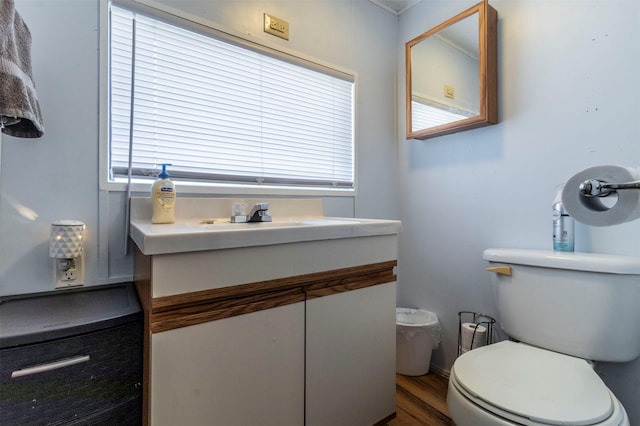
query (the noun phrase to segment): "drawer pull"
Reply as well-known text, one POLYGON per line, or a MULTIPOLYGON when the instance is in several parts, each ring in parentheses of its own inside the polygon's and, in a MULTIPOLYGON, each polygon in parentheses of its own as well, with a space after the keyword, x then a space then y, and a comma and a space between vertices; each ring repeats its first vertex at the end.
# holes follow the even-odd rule
POLYGON ((86 356, 80 356, 66 359, 49 363, 26 368, 18 370, 12 372, 11 378, 15 378, 30 375, 37 374, 77 364, 89 361, 91 356, 86 356))

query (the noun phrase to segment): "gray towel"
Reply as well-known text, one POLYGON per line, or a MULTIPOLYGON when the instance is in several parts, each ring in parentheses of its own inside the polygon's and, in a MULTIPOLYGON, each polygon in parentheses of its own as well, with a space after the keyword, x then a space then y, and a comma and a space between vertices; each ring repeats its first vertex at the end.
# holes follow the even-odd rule
POLYGON ((32 77, 31 60, 31 35, 27 26, 15 9, 14 0, 0 0, 0 126, 2 132, 15 137, 32 138, 41 137, 44 132, 43 122, 35 87, 32 77))

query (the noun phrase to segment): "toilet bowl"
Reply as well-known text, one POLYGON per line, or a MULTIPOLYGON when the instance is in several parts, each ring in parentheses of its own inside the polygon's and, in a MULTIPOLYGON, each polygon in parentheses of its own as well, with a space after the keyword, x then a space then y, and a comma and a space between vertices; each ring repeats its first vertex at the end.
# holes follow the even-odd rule
POLYGON ((451 371, 447 399, 448 408, 455 413, 455 421, 458 426, 520 425, 577 425, 622 426, 629 425, 628 417, 623 407, 594 371, 591 364, 584 360, 519 343, 506 341, 467 352, 459 357, 451 371))
POLYGON ((635 328, 640 321, 640 258, 626 256, 513 249, 488 249, 482 254, 493 266, 487 269, 495 273, 493 283, 498 307, 500 326, 512 339, 469 351, 459 356, 451 369, 447 402, 451 417, 458 426, 515 425, 629 426, 629 420, 624 408, 594 370, 592 361, 627 362, 640 356, 640 335, 635 328))

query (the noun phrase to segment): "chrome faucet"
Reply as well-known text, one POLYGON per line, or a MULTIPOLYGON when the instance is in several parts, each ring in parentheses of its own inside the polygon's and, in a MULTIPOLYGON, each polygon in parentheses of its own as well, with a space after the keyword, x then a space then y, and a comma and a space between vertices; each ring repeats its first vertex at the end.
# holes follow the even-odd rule
POLYGON ((268 203, 256 203, 252 210, 247 216, 247 222, 272 222, 272 217, 270 216, 268 211, 269 207, 268 203))
POLYGON ((234 223, 259 222, 272 222, 272 217, 270 216, 268 211, 269 207, 268 203, 256 203, 248 215, 235 215, 231 217, 231 222, 234 223))

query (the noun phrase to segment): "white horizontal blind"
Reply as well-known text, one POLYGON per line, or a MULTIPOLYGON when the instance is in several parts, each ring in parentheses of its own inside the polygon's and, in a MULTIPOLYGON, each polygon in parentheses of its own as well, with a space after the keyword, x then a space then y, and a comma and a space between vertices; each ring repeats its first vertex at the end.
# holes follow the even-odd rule
POLYGON ((422 129, 429 128, 458 121, 469 117, 469 114, 462 114, 458 112, 449 111, 442 106, 439 107, 423 102, 412 100, 412 129, 422 129))
POLYGON ((111 10, 110 94, 110 156, 112 176, 127 175, 128 167, 132 45, 135 46, 135 67, 132 175, 147 176, 162 163, 170 163, 171 178, 229 183, 352 188, 354 184, 354 134, 353 129, 354 79, 320 72, 316 63, 307 67, 214 37, 196 32, 112 5, 111 10), (132 27, 136 19, 134 42, 132 27))

